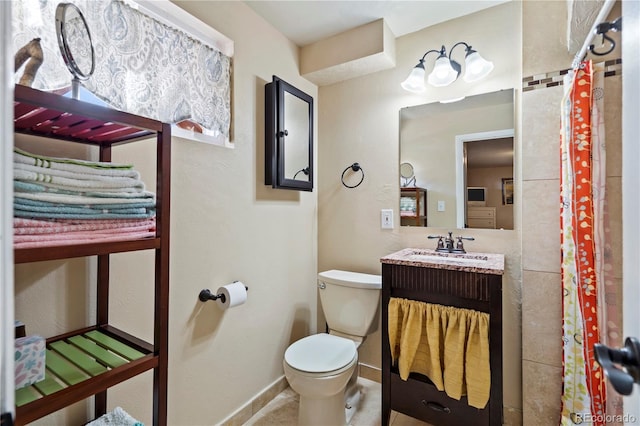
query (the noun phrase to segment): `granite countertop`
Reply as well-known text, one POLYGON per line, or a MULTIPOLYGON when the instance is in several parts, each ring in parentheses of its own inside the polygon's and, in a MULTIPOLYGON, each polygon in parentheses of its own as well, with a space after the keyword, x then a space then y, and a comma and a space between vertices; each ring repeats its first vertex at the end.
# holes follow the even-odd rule
POLYGON ((504 275, 504 255, 493 253, 478 253, 474 252, 462 253, 455 253, 437 252, 431 249, 413 248, 406 248, 390 254, 381 258, 381 263, 431 268, 500 275, 504 275))

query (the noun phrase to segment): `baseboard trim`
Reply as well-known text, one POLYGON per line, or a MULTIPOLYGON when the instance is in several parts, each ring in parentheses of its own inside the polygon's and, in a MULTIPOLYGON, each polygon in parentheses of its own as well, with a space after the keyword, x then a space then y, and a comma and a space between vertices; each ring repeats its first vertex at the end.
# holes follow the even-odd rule
POLYGON ((220 423, 221 426, 239 426, 244 424, 261 409, 288 387, 288 383, 284 375, 283 375, 266 387, 252 399, 246 403, 220 423))
MULTIPOLYGON (((218 425, 222 426, 239 426, 244 424, 255 414, 289 386, 285 376, 283 375, 266 387, 253 398, 230 415, 218 425)), ((359 363, 359 376, 366 379, 381 383, 381 369, 367 364, 359 363)))
POLYGON ((360 369, 359 376, 366 379, 371 380, 378 383, 381 383, 381 370, 379 367, 371 366, 366 364, 360 363, 359 366, 360 369))

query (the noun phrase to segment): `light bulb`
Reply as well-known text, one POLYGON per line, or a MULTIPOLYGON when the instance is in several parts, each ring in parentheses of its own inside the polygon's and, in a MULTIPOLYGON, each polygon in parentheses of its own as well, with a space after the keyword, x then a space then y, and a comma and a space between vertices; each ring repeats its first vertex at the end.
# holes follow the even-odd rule
POLYGON ((413 69, 409 75, 406 80, 401 83, 401 87, 408 91, 415 93, 423 93, 426 89, 424 83, 425 71, 422 59, 413 69))
POLYGON ((471 58, 467 61, 468 65, 467 72, 468 72, 475 75, 479 74, 482 70, 483 69, 483 65, 481 61, 477 60, 477 56, 479 56, 476 51, 476 53, 475 53, 471 55, 472 57, 476 56, 476 60, 475 60, 471 58))
POLYGON ((465 71, 464 80, 467 82, 474 82, 479 80, 485 77, 492 71, 494 67, 493 63, 482 58, 478 52, 470 49, 465 58, 465 71))
POLYGON ((434 68, 430 75, 428 77, 429 84, 436 87, 440 87, 449 85, 457 79, 461 68, 457 62, 449 60, 445 55, 441 55, 436 61, 434 68))
POLYGON ((440 79, 444 79, 449 73, 451 69, 450 67, 450 63, 448 59, 444 57, 441 57, 436 61, 433 72, 434 72, 436 76, 440 79))

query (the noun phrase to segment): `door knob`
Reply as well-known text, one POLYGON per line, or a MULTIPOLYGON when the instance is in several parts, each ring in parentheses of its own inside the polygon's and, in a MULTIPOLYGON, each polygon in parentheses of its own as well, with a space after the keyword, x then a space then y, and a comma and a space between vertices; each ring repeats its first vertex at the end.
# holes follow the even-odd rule
POLYGON ((605 345, 597 343, 594 345, 595 359, 603 369, 606 376, 616 391, 624 396, 632 394, 634 382, 640 384, 640 341, 632 337, 626 337, 624 348, 616 349, 610 348, 605 345), (622 368, 617 367, 616 364, 620 365, 622 368))

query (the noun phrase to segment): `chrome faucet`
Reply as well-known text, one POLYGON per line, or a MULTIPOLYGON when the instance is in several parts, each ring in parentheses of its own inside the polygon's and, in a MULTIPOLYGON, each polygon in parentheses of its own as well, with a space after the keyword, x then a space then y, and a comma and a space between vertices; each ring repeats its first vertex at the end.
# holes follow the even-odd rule
POLYGON ((428 238, 431 239, 438 238, 436 252, 457 253, 466 253, 464 247, 463 240, 474 240, 474 237, 465 237, 459 236, 454 238, 452 235, 452 232, 448 232, 448 236, 436 235, 429 235, 428 238))

